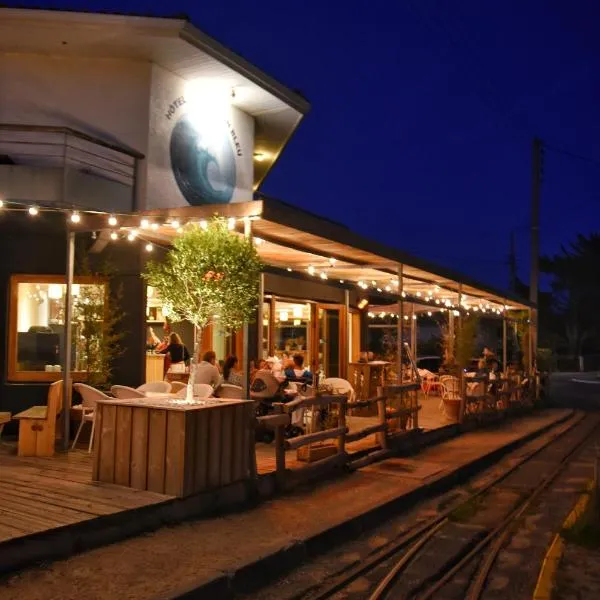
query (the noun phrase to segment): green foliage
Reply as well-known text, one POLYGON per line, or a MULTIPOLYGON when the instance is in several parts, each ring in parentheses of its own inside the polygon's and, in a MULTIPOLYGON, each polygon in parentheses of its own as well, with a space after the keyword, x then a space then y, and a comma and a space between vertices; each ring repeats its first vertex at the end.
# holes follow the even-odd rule
POLYGON ((564 340, 567 352, 571 356, 582 354, 586 345, 589 351, 600 351, 600 313, 598 309, 600 302, 600 234, 592 234, 588 237, 579 234, 575 241, 553 257, 543 257, 540 262, 541 270, 551 276, 552 299, 550 308, 541 315, 541 320, 564 340))
POLYGON ((239 330, 245 322, 251 322, 255 315, 259 292, 259 283, 262 264, 255 247, 251 241, 229 231, 226 219, 216 218, 209 222, 206 228, 191 224, 186 226, 182 234, 176 238, 163 261, 149 263, 143 276, 149 285, 156 288, 175 321, 187 320, 201 330, 218 318, 224 330, 239 330))
POLYGON ((73 335, 75 344, 77 363, 74 370, 86 372, 87 378, 86 382, 91 386, 103 388, 109 386, 112 377, 113 361, 124 353, 120 343, 124 334, 118 327, 124 315, 119 309, 122 292, 119 288, 114 294, 107 293, 106 284, 88 284, 80 286, 79 295, 73 298, 72 314, 73 318, 73 335))

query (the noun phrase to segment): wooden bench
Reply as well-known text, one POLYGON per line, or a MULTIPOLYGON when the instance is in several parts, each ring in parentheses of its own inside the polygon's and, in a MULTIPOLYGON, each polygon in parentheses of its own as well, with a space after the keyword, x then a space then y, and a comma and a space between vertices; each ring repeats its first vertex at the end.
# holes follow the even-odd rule
POLYGON ((47 406, 34 406, 20 413, 16 414, 13 418, 19 421, 18 456, 53 456, 55 449, 57 415, 59 411, 62 398, 63 383, 60 379, 49 386, 47 406))
POLYGON ((0 437, 1 439, 2 432, 5 424, 9 422, 11 419, 11 413, 7 412, 0 412, 0 437))

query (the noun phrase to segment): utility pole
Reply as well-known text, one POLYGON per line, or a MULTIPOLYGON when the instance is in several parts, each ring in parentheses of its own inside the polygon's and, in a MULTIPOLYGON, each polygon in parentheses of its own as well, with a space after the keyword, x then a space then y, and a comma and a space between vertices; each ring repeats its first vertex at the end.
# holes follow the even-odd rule
POLYGON ((529 363, 530 369, 534 369, 536 364, 537 336, 538 332, 538 306, 539 264, 539 216, 542 174, 542 161, 543 145, 540 139, 534 137, 532 149, 532 193, 531 216, 531 260, 530 283, 530 301, 532 305, 530 321, 529 350, 529 363))

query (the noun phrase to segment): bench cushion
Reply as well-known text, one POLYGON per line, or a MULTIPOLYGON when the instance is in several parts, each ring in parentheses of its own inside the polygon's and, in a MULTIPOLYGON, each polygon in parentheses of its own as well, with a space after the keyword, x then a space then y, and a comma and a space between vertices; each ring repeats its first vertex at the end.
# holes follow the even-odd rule
POLYGON ((34 406, 26 410, 17 414, 12 418, 16 419, 30 419, 45 420, 47 417, 47 406, 34 406))

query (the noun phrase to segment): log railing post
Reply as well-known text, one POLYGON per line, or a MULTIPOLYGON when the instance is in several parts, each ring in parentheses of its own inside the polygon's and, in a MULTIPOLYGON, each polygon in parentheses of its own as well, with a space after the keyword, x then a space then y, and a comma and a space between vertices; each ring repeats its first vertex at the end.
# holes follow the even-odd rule
POLYGON ((380 398, 377 402, 379 424, 384 427, 383 431, 377 434, 380 447, 383 451, 388 448, 387 431, 387 423, 386 404, 387 398, 384 387, 377 387, 377 393, 380 398))
POLYGON ((285 438, 284 433, 285 427, 279 424, 275 429, 275 444, 276 466, 276 480, 281 484, 285 476, 286 469, 285 452, 285 438))
POLYGON ((337 441, 338 451, 339 454, 345 454, 346 434, 346 417, 348 397, 346 396, 340 400, 338 407, 338 428, 342 428, 344 432, 340 434, 337 441))

